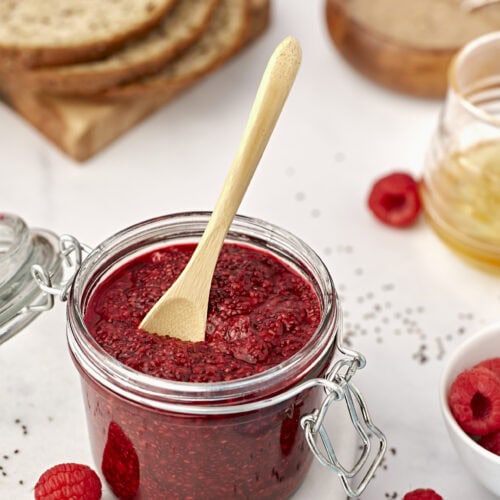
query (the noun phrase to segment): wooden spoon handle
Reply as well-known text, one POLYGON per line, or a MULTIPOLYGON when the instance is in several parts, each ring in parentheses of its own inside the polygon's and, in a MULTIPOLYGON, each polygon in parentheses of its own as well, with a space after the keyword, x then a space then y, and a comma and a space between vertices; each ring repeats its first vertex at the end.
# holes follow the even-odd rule
POLYGON ((195 253, 206 252, 214 257, 214 267, 227 232, 245 193, 272 133, 294 81, 301 62, 301 49, 298 41, 292 37, 288 37, 278 45, 273 53, 265 70, 252 107, 245 131, 210 220, 195 253))
POLYGON ((216 209, 220 206, 225 206, 224 213, 217 217, 218 221, 230 224, 240 204, 246 190, 265 149, 294 81, 301 62, 301 49, 297 40, 292 37, 288 37, 276 48, 269 61, 257 92, 243 136, 215 208, 214 213, 221 213, 216 209))

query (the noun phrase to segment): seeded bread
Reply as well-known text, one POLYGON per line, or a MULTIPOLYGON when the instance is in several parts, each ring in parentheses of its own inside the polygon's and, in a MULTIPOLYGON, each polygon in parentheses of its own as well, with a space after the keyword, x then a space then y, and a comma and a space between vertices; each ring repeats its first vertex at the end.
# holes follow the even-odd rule
POLYGON ((138 36, 156 26, 174 5, 176 0, 0 0, 0 56, 3 62, 22 67, 33 67, 65 64, 98 59, 114 51, 130 39, 138 36))
POLYGON ((99 94, 98 98, 109 99, 128 99, 166 93, 171 93, 177 89, 185 87, 195 80, 219 66, 233 54, 244 42, 249 22, 249 5, 247 0, 221 0, 213 15, 208 28, 198 40, 185 52, 179 57, 170 62, 159 72, 123 85, 113 87, 99 94))
POLYGON ((160 24, 143 38, 131 41, 119 50, 106 58, 98 61, 48 68, 39 68, 17 75, 26 86, 36 91, 43 91, 58 95, 84 95, 93 94, 111 87, 155 72, 193 43, 207 27, 219 0, 179 0, 176 5, 160 24))

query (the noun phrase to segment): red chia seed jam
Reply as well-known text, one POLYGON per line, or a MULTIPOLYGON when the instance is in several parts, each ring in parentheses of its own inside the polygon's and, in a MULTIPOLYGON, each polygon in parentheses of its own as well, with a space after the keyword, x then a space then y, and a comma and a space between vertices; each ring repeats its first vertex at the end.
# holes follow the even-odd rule
POLYGON ((221 252, 214 274, 210 295, 205 341, 194 343, 151 334, 139 328, 139 323, 151 307, 173 283, 187 263, 195 248, 194 243, 166 247, 146 254, 129 262, 109 276, 93 293, 85 312, 85 324, 98 343, 111 355, 122 363, 140 372, 157 377, 184 382, 218 382, 246 377, 266 370, 289 358, 300 350, 316 330, 321 316, 318 298, 309 283, 290 268, 269 254, 242 245, 226 244, 221 252))
MULTIPOLYGON (((316 387, 271 404, 260 404, 261 399, 284 392, 307 378, 321 377, 330 363, 333 351, 332 342, 309 368, 288 368, 269 386, 256 385, 255 390, 221 402, 200 403, 188 394, 183 404, 217 407, 216 414, 198 414, 161 408, 155 403, 157 397, 170 398, 168 390, 164 394, 134 399, 131 392, 115 391, 118 386, 97 381, 87 369, 74 358, 81 374, 89 432, 94 457, 111 489, 118 498, 146 500, 181 499, 205 500, 246 499, 284 499, 293 494, 303 481, 313 458, 300 426, 301 417, 319 407, 324 396, 323 390, 316 387), (256 409, 226 413, 218 408, 228 404, 239 405, 241 401, 257 401, 256 409)), ((125 262, 91 288, 82 310, 87 329, 97 342, 109 355, 130 368, 161 380, 197 384, 197 390, 205 391, 209 402, 213 384, 247 378, 277 366, 303 349, 319 327, 322 312, 319 297, 309 281, 280 259, 258 248, 233 243, 224 245, 213 277, 205 341, 193 343, 147 333, 137 327, 145 314, 171 285, 189 260, 196 245, 184 243, 155 249, 125 262)))

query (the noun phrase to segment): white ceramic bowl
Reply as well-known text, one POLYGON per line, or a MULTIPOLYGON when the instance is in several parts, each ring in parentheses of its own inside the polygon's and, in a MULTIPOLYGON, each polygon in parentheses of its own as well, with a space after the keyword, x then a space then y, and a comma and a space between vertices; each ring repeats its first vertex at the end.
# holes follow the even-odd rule
POLYGON ((500 323, 496 323, 481 330, 459 346, 448 359, 440 383, 440 404, 447 430, 456 449, 465 466, 477 479, 481 483, 496 495, 500 496, 500 457, 481 447, 462 430, 454 418, 449 408, 447 400, 449 388, 458 374, 464 370, 472 367, 481 361, 495 357, 500 357, 500 323))

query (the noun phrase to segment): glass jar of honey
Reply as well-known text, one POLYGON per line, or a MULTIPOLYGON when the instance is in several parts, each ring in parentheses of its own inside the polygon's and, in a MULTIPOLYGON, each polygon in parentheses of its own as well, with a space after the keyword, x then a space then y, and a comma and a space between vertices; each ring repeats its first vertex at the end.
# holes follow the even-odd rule
POLYGON ((459 52, 449 68, 449 87, 446 100, 428 155, 421 190, 425 212, 430 223, 440 237, 462 256, 483 267, 496 272, 500 271, 500 32, 494 32, 472 41, 459 52))

